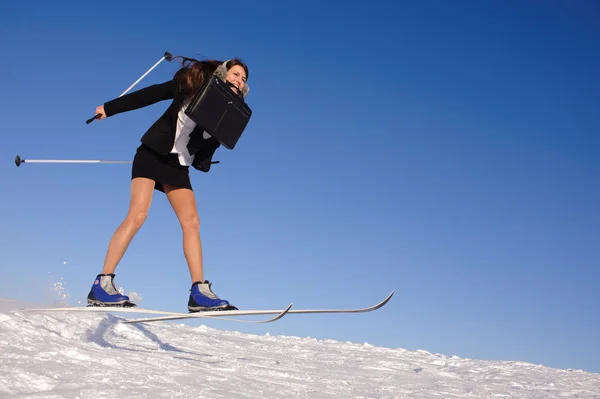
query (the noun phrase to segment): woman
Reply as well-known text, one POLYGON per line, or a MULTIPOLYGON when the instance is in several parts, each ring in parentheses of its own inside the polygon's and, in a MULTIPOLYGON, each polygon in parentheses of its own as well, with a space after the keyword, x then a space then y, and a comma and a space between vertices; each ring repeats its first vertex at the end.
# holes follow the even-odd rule
POLYGON ((240 59, 234 59, 224 62, 213 60, 200 61, 183 57, 174 57, 182 59, 182 68, 178 70, 173 79, 161 84, 156 84, 112 100, 96 108, 96 114, 101 119, 156 103, 160 101, 172 99, 170 106, 142 137, 132 165, 131 195, 128 214, 115 232, 109 244, 102 271, 97 276, 88 295, 88 306, 136 306, 128 297, 119 293, 114 284, 115 270, 133 238, 144 222, 148 214, 154 190, 165 193, 179 220, 183 233, 183 245, 192 283, 188 306, 190 312, 217 309, 237 309, 212 293, 210 281, 204 281, 202 251, 199 228, 199 220, 194 193, 189 179, 189 166, 205 172, 209 171, 213 154, 220 144, 185 115, 187 105, 206 79, 215 74, 228 82, 232 90, 242 97, 246 95, 249 89, 246 83, 248 76, 248 68, 240 59))

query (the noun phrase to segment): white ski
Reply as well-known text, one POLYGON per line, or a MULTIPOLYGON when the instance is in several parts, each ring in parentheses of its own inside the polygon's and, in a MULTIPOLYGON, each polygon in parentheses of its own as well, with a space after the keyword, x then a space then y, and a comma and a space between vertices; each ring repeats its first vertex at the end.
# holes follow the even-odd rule
MULTIPOLYGON (((285 315, 292 307, 294 303, 290 303, 284 310, 233 310, 205 311, 187 314, 181 313, 134 307, 91 306, 87 307, 70 307, 48 308, 39 308, 21 309, 22 311, 31 312, 79 312, 116 313, 128 313, 168 315, 167 317, 175 317, 172 315, 191 316, 198 318, 203 318, 218 319, 238 322, 259 323, 266 323, 276 321, 285 315), (268 315, 273 313, 275 316, 271 318, 258 320, 248 320, 231 318, 231 316, 241 316, 268 315)), ((136 323, 139 321, 135 320, 123 320, 122 323, 136 323)), ((155 318, 147 318, 149 322, 155 318)))
MULTIPOLYGON (((356 313, 369 312, 383 307, 391 298, 395 291, 392 291, 384 300, 377 304, 366 308, 334 309, 306 309, 290 310, 291 304, 286 311, 282 312, 278 310, 266 310, 248 311, 252 314, 257 315, 278 314, 274 319, 268 319, 268 321, 273 321, 290 314, 311 314, 334 313, 356 313)), ((128 320, 123 323, 139 323, 161 321, 165 321, 195 318, 204 318, 206 312, 189 313, 159 312, 162 314, 169 314, 165 316, 128 320)), ((222 318, 228 319, 228 316, 245 315, 237 312, 245 312, 232 310, 233 311, 210 312, 213 313, 221 313, 217 316, 223 316, 222 318)))

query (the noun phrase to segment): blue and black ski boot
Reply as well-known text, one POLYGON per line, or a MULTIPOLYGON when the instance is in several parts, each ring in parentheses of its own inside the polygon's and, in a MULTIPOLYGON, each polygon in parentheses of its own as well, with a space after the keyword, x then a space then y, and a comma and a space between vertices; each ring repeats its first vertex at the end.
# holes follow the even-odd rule
POLYGON ((123 295, 118 292, 114 284, 114 280, 115 274, 98 274, 88 295, 88 306, 115 307, 135 307, 136 305, 130 301, 128 296, 123 295))
POLYGON ((217 310, 237 310, 237 307, 231 305, 228 301, 220 299, 217 295, 215 295, 211 289, 212 283, 206 280, 207 281, 198 281, 193 283, 190 291, 190 295, 188 303, 188 308, 189 312, 195 312, 217 310))

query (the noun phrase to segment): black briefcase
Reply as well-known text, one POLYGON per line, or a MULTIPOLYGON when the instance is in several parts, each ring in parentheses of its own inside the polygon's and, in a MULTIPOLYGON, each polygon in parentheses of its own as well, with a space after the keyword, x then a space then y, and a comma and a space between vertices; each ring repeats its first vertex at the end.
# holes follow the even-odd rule
POLYGON ((250 119, 252 112, 248 105, 244 101, 243 97, 232 90, 227 82, 214 75, 212 75, 201 87, 195 95, 185 112, 187 116, 228 149, 233 149, 241 136, 250 119))

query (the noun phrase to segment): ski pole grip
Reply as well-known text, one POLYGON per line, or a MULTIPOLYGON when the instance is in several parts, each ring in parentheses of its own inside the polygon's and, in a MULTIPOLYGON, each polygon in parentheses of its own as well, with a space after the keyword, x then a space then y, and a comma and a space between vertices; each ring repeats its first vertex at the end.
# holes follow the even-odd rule
POLYGON ((89 123, 94 122, 92 121, 101 117, 101 114, 96 114, 95 116, 87 120, 86 119, 86 124, 91 124, 89 123))

